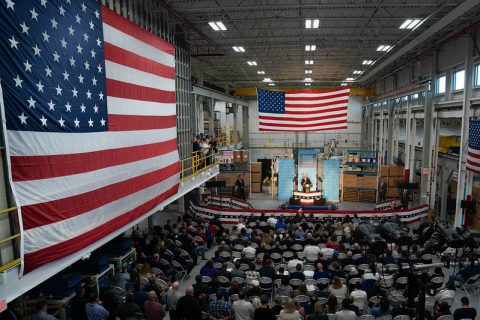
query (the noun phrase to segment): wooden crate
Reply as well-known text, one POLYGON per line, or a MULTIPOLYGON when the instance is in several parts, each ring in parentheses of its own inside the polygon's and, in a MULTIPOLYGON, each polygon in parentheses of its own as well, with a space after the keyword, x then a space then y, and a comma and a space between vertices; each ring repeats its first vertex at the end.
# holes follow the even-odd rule
POLYGON ((251 189, 252 193, 260 193, 262 191, 261 188, 261 183, 255 183, 255 182, 251 184, 251 189))
POLYGON ((344 188, 343 191, 343 201, 356 202, 358 202, 359 197, 359 193, 358 190, 346 188, 344 188))
POLYGON ((358 176, 353 174, 344 174, 343 177, 343 184, 344 186, 357 187, 358 185, 358 176))
POLYGON ((372 203, 376 203, 376 191, 372 190, 360 190, 359 193, 359 202, 372 203))
POLYGON ((382 165, 380 168, 380 176, 385 177, 389 177, 390 175, 390 166, 388 165, 382 165))
POLYGON ((251 162, 250 165, 250 170, 253 174, 253 172, 261 173, 262 171, 262 163, 260 162, 251 162))
POLYGON ((377 188, 377 176, 364 176, 362 182, 362 184, 359 184, 359 187, 368 188, 377 188))
POLYGON ((404 182, 404 178, 400 177, 390 177, 388 182, 388 186, 391 187, 398 187, 399 184, 404 182))
POLYGON ((404 175, 404 167, 402 166, 391 166, 389 170, 389 176, 392 177, 403 177, 404 175))
POLYGON ((387 198, 399 198, 401 194, 401 190, 395 187, 389 187, 387 190, 387 198))

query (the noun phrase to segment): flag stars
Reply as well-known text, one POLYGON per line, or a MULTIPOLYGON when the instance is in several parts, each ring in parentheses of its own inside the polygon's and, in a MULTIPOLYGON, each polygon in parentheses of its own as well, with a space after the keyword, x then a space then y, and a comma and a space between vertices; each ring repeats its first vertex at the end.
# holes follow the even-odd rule
POLYGON ((75 127, 80 127, 80 122, 77 118, 77 116, 74 121, 73 121, 75 125, 75 127))
POLYGON ((53 58, 55 62, 59 62, 60 55, 55 51, 52 55, 53 55, 53 58))
POLYGON ((68 27, 69 34, 73 36, 75 31, 73 27, 71 26, 68 27))
POLYGON ((90 63, 89 65, 88 61, 85 61, 84 65, 86 70, 91 70, 89 69, 90 67, 90 63))
POLYGON ((51 99, 49 103, 48 102, 49 110, 54 111, 55 109, 55 105, 51 99))
POLYGON ((87 94, 87 99, 91 99, 92 94, 89 89, 88 91, 87 89, 86 96, 87 94))
POLYGON ((100 73, 101 74, 103 69, 101 65, 99 64, 97 67, 98 73, 100 73))
POLYGON ((100 121, 101 125, 104 126, 105 126, 106 122, 107 121, 103 119, 103 116, 100 121))
POLYGON ((93 120, 90 118, 88 121, 89 127, 93 127, 93 120))
POLYGON ((42 92, 42 93, 44 92, 43 87, 44 89, 44 85, 40 82, 42 81, 40 79, 39 82, 36 84, 35 85, 37 88, 38 92, 42 92))
POLYGON ((81 22, 81 17, 77 14, 75 15, 76 23, 80 24, 81 22))
POLYGON ((101 42, 100 38, 97 38, 96 40, 97 46, 101 47, 101 42))
POLYGON ((34 48, 33 46, 32 48, 34 51, 34 56, 38 55, 39 57, 40 55, 41 49, 39 48, 38 47, 37 43, 34 48))
POLYGON ((25 23, 24 21, 21 25, 20 23, 20 27, 22 28, 22 33, 26 33, 28 36, 28 30, 30 29, 25 23))
POLYGON ((64 78, 64 80, 69 81, 69 76, 70 76, 68 72, 66 71, 63 73, 62 74, 64 78))
POLYGON ((35 108, 36 101, 31 97, 33 96, 30 96, 30 97, 27 101, 29 105, 27 106, 30 108, 35 108))
POLYGON ((56 88, 55 87, 56 93, 56 95, 62 95, 62 90, 63 90, 58 84, 56 88))
POLYGON ((77 53, 82 54, 82 51, 83 49, 80 45, 79 43, 76 47, 77 49, 77 53))
POLYGON ((28 58, 27 61, 24 63, 23 63, 25 67, 25 71, 27 71, 31 72, 32 65, 29 63, 28 58))
POLYGON ((58 121, 61 127, 65 127, 65 120, 61 117, 58 121))
POLYGON ((95 104, 93 108, 94 109, 94 113, 98 113, 98 106, 95 104))
POLYGON ((65 10, 62 5, 59 7, 59 14, 63 16, 65 16, 65 10))
POLYGON ((39 120, 41 121, 41 125, 43 126, 47 126, 47 120, 44 116, 43 114, 39 120))
POLYGON ((12 9, 12 11, 15 11, 14 8, 15 3, 14 2, 10 0, 6 0, 6 3, 7 9, 12 9))
POLYGON ((51 20, 50 19, 52 25, 52 29, 57 29, 58 23, 53 17, 51 20))
POLYGON ((19 120, 20 118, 21 124, 27 124, 26 120, 28 119, 28 115, 27 117, 22 111, 22 113, 19 117, 18 115, 19 120))
POLYGON ((78 77, 79 81, 79 83, 83 84, 84 82, 84 78, 82 74, 81 73, 78 77))
POLYGON ((100 100, 103 100, 104 96, 104 95, 101 91, 98 95, 100 100))
POLYGON ((96 57, 96 53, 94 49, 93 49, 89 52, 91 53, 91 57, 94 58, 96 57))
POLYGON ((50 35, 48 34, 46 30, 42 33, 43 39, 43 41, 48 42, 49 42, 50 35))
POLYGON ((83 2, 81 6, 82 7, 82 11, 85 12, 86 12, 87 7, 84 2, 83 2))
POLYGON ((75 86, 72 91, 71 89, 72 93, 72 97, 78 97, 78 90, 76 90, 75 86))
POLYGON ((93 87, 94 86, 98 85, 97 84, 97 79, 94 77, 92 80, 93 87))
POLYGON ((90 21, 89 24, 89 28, 92 30, 94 30, 94 25, 93 21, 90 21))
POLYGON ((84 113, 86 112, 86 106, 82 103, 80 106, 81 112, 84 113))
POLYGON ((99 11, 97 10, 96 9, 94 13, 97 19, 99 19, 100 15, 99 11))
POLYGON ((38 21, 38 13, 36 13, 35 8, 32 8, 30 11, 31 15, 31 19, 34 20, 38 21))
POLYGON ((88 42, 89 38, 89 35, 86 33, 84 33, 83 36, 85 42, 88 42))
POLYGON ((20 78, 18 74, 17 74, 16 78, 13 78, 13 79, 15 82, 15 87, 21 87, 22 89, 22 84, 23 80, 21 79, 20 78))
POLYGON ((48 67, 44 69, 46 73, 46 77, 52 77, 52 70, 47 66, 48 67))
POLYGON ((72 105, 68 102, 67 103, 65 106, 66 108, 66 112, 71 112, 72 105))
POLYGON ((46 8, 47 0, 41 0, 41 6, 42 6, 46 8))
POLYGON ((73 56, 68 60, 70 61, 70 65, 74 67, 76 62, 76 61, 73 57, 73 56))
POLYGON ((67 43, 63 37, 62 40, 60 40, 62 48, 67 48, 68 41, 67 43))
POLYGON ((10 43, 10 47, 13 48, 17 49, 18 51, 18 47, 17 46, 19 42, 17 41, 16 40, 14 36, 12 34, 12 38, 10 39, 8 39, 10 43))

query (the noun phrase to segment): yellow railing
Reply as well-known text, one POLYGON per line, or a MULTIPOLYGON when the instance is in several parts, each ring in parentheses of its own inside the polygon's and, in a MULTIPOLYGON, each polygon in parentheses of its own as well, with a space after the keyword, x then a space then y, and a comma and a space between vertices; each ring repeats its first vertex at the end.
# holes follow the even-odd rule
MULTIPOLYGON (((0 245, 2 245, 8 242, 12 242, 20 238, 21 234, 17 232, 17 223, 15 222, 13 227, 11 231, 11 235, 5 238, 1 239, 0 240, 0 245)), ((10 268, 20 264, 21 261, 20 258, 16 258, 0 266, 0 272, 2 272, 10 268)), ((11 207, 13 208, 3 209, 5 210, 0 210, 0 214, 5 214, 9 215, 15 213, 17 213, 17 207, 11 207)), ((14 252, 14 256, 17 255, 18 257, 18 252, 14 252)), ((15 250, 15 247, 11 249, 15 250)))
POLYGON ((218 159, 217 154, 206 154, 200 151, 201 152, 194 152, 192 156, 181 160, 181 181, 184 181, 193 176, 209 168, 218 163, 218 159))

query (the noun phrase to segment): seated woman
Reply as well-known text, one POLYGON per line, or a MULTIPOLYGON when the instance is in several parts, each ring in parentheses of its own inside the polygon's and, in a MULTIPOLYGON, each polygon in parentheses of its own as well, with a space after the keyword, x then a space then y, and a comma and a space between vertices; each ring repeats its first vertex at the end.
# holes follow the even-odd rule
POLYGON ((213 264, 212 260, 208 260, 205 265, 205 266, 201 268, 200 273, 203 276, 207 276, 211 278, 212 279, 216 277, 218 273, 218 270, 213 267, 213 264))
POLYGON ((345 297, 347 292, 347 288, 346 285, 343 284, 338 276, 335 276, 333 279, 332 284, 329 289, 330 293, 331 294, 336 296, 345 297))

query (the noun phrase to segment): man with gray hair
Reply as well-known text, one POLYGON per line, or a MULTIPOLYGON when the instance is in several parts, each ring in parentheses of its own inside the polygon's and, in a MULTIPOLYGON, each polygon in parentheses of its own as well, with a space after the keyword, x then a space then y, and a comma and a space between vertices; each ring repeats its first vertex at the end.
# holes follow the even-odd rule
POLYGON ((179 319, 177 311, 177 306, 178 300, 180 297, 178 290, 180 285, 179 282, 174 282, 170 288, 169 287, 168 291, 166 295, 167 299, 167 304, 169 308, 169 312, 170 318, 172 320, 177 320, 179 319))

